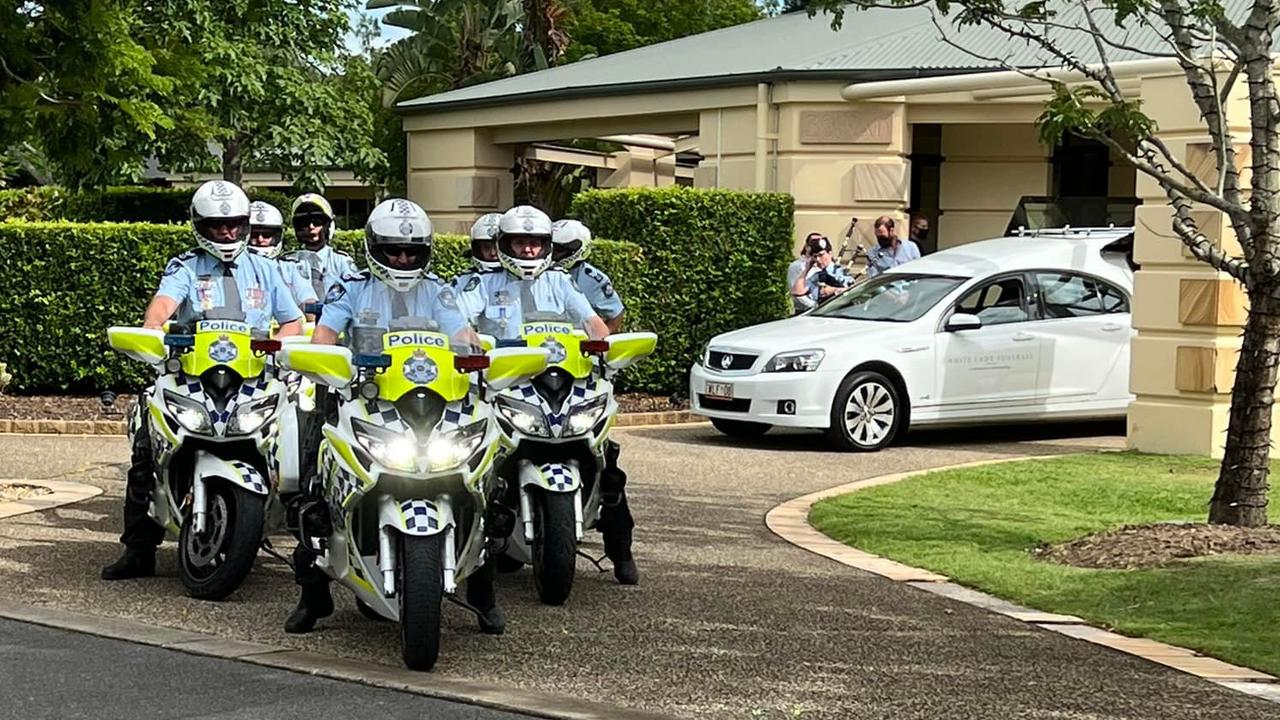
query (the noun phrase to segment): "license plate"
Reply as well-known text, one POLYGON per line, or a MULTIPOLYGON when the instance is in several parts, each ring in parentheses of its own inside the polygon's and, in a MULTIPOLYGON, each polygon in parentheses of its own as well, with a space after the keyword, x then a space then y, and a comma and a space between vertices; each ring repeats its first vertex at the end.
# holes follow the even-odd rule
POLYGON ((733 385, 729 383, 724 383, 708 382, 706 385, 705 393, 706 397, 728 400, 733 400, 733 385))

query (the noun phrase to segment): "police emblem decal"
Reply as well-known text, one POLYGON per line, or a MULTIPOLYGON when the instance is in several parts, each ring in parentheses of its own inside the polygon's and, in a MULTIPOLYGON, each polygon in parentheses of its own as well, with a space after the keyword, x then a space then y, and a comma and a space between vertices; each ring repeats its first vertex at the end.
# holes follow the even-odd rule
POLYGON ((229 215, 231 211, 231 207, 229 203, 224 201, 219 205, 219 209, 223 216, 229 215))
POLYGON ((402 364, 402 372, 406 379, 417 384, 428 384, 435 380, 438 375, 438 368, 435 362, 429 358, 425 350, 418 349, 402 364))
POLYGON ((413 234, 413 225, 407 220, 403 220, 399 226, 399 231, 402 236, 407 237, 411 237, 413 234))
POLYGON ((523 224, 523 229, 527 232, 532 232, 534 229, 534 224, 532 220, 526 219, 523 224))
POLYGON ((238 356, 238 350, 236 346, 230 339, 228 335, 223 334, 219 336, 217 340, 210 345, 208 352, 209 358, 215 362, 222 363, 227 363, 235 360, 238 356))
POLYGON ((553 337, 548 337, 542 342, 540 346, 549 352, 547 362, 550 364, 563 362, 567 357, 567 352, 563 345, 553 337))
POLYGON ((720 363, 722 369, 728 369, 731 365, 733 361, 733 355, 726 353, 722 357, 720 363))

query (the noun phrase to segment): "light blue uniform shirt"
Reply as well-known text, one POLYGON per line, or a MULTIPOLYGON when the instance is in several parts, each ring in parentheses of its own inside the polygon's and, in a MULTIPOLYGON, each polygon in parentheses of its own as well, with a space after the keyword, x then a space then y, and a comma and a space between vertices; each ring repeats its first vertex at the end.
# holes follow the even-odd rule
MULTIPOLYGON (((273 317, 280 325, 301 318, 302 313, 290 294, 275 261, 245 251, 231 265, 231 275, 239 292, 244 321, 253 328, 269 333, 273 317)), ((180 302, 177 320, 189 323, 207 312, 225 307, 223 262, 202 251, 189 251, 170 260, 162 277, 156 294, 180 302)))
POLYGON ((808 298, 815 303, 821 299, 820 290, 823 285, 837 285, 845 288, 853 284, 853 279, 844 267, 834 262, 824 270, 816 269, 807 276, 808 298), (824 278, 824 272, 829 278, 824 278), (835 280, 834 284, 831 280, 835 280))
POLYGON ((479 287, 484 276, 500 272, 502 270, 481 272, 476 270, 471 270, 460 274, 453 279, 452 286, 460 309, 465 317, 475 317, 483 308, 483 293, 472 292, 479 287))
POLYGON ((481 274, 480 284, 463 294, 468 296, 458 305, 468 307, 468 318, 480 333, 491 335, 500 340, 509 340, 520 337, 521 325, 527 320, 558 319, 583 328, 592 317, 598 317, 585 295, 576 288, 568 274, 562 272, 548 271, 531 280, 518 279, 506 271, 481 274), (530 300, 533 307, 525 307, 530 300))
POLYGON ((435 321, 439 331, 451 337, 466 328, 466 322, 458 307, 453 290, 432 273, 405 293, 398 293, 385 283, 367 272, 361 272, 354 275, 346 275, 338 282, 334 283, 326 295, 324 307, 318 323, 341 335, 352 324, 373 326, 391 330, 395 321, 410 318, 435 321), (397 294, 402 302, 395 301, 397 294))
POLYGON ((320 300, 310 280, 309 273, 304 276, 302 266, 298 263, 281 259, 278 264, 283 279, 294 301, 301 307, 308 303, 316 302, 320 300))
POLYGON ((914 241, 905 238, 900 240, 896 251, 891 251, 877 246, 868 253, 867 277, 874 277, 884 271, 904 264, 912 260, 922 257, 918 247, 914 241))
POLYGON ((292 251, 284 255, 281 259, 282 264, 287 263, 296 266, 298 276, 311 286, 317 300, 322 299, 332 285, 348 275, 356 275, 361 272, 351 257, 327 245, 318 251, 313 252, 302 249, 292 251))
POLYGON ((569 270, 569 274, 577 288, 584 294, 597 315, 607 320, 620 316, 624 311, 624 306, 607 274, 587 262, 580 262, 569 270))

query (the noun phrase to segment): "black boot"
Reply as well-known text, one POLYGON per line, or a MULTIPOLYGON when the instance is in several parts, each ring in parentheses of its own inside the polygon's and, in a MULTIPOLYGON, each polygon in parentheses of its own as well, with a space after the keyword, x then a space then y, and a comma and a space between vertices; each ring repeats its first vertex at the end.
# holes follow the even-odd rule
POLYGON ((332 614, 334 610, 334 605, 328 582, 319 582, 302 585, 298 605, 285 621, 285 632, 293 634, 300 634, 310 632, 315 626, 317 621, 332 614))
POLYGON ((494 587, 494 561, 490 560, 466 580, 466 601, 479 612, 477 619, 482 633, 493 635, 502 635, 505 630, 505 615, 497 605, 494 587))
POLYGON ((155 576, 155 557, 156 551, 154 547, 126 547, 124 551, 116 561, 102 568, 101 579, 110 581, 155 576))
POLYGON ((614 530, 603 535, 606 556, 613 562, 615 579, 622 585, 637 585, 639 579, 638 568, 631 551, 632 532, 629 528, 625 530, 614 530))

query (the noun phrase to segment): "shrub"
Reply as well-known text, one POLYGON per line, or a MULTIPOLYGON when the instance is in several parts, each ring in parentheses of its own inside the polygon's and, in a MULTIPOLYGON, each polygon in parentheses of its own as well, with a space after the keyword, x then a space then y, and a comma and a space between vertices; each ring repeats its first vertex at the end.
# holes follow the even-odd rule
POLYGON ((599 235, 637 244, 642 251, 644 265, 608 268, 627 306, 627 329, 656 331, 660 337, 655 355, 627 372, 631 386, 654 392, 687 391, 687 371, 709 339, 719 333, 787 316, 790 309, 784 271, 791 260, 794 202, 789 195, 674 187, 657 189, 594 190, 577 194, 571 212, 599 235))
MULTIPOLYGON (((10 390, 21 392, 66 391, 95 393, 106 389, 123 390, 140 388, 149 378, 149 369, 111 351, 106 342, 106 327, 139 324, 146 304, 153 294, 167 260, 192 246, 190 231, 181 225, 1 222, 0 227, 0 287, 12 289, 0 295, 0 360, 14 377, 10 390)), ((437 234, 434 269, 445 278, 466 267, 462 254, 468 242, 465 236, 437 234)), ((617 276, 628 268, 642 268, 638 248, 629 244, 602 242, 597 255, 601 265, 617 276)), ((341 231, 334 244, 351 251, 359 247, 361 232, 341 231)), ((362 265, 364 252, 352 252, 362 265)))

